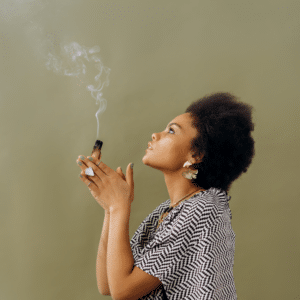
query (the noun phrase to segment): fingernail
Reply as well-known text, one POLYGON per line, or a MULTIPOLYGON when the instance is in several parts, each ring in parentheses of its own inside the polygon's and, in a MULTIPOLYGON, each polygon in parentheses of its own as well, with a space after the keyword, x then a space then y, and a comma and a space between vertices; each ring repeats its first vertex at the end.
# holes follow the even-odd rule
POLYGON ((131 163, 131 169, 133 169, 134 163, 131 163))
POLYGON ((83 177, 80 173, 79 176, 80 178, 84 178, 83 177))
POLYGON ((79 163, 77 164, 81 166, 82 164, 80 161, 76 162, 79 163))
POLYGON ((84 156, 80 156, 80 159, 83 160, 85 159, 84 156))
POLYGON ((88 157, 89 160, 92 161, 93 161, 93 158, 92 157, 88 157))

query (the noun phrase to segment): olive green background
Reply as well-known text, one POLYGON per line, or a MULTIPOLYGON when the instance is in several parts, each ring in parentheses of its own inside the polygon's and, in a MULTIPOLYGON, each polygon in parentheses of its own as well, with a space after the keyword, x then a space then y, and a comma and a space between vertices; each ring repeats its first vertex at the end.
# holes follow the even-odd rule
POLYGON ((0 236, 0 300, 56 300, 111 299, 98 293, 95 268, 97 250, 105 214, 79 177, 80 169, 75 162, 79 155, 90 155, 96 138, 103 140, 103 162, 115 170, 120 165, 124 171, 130 162, 134 163, 135 196, 130 221, 130 239, 143 219, 169 197, 162 173, 143 164, 142 159, 153 132, 162 131, 171 120, 184 112, 190 103, 207 94, 220 91, 232 93, 253 106, 254 134, 256 155, 247 173, 235 181, 229 193, 232 197, 230 204, 233 216, 232 225, 236 235, 234 275, 239 300, 267 300, 300 299, 299 174, 299 137, 300 5, 299 1, 285 0, 242 1, 238 0, 168 1, 73 1, 17 1, 0 1, 0 139, 1 143, 0 236), (99 45, 102 64, 111 69, 109 83, 102 91, 108 107, 100 116, 99 137, 95 115, 99 107, 83 83, 91 84, 96 71, 90 68, 85 77, 66 76, 47 69, 45 57, 50 53, 59 57, 61 47, 72 42, 89 48, 99 45))

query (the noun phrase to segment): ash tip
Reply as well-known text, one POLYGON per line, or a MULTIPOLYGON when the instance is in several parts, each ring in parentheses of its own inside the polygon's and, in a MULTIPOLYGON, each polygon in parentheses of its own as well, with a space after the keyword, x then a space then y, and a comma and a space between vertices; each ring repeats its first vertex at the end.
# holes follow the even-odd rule
POLYGON ((103 142, 100 140, 96 140, 94 147, 94 150, 99 149, 100 151, 103 145, 103 142))

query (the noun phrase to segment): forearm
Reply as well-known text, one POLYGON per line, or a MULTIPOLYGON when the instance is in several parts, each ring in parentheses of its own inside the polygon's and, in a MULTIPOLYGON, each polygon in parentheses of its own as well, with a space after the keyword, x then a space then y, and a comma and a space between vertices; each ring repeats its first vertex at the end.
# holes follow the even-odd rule
POLYGON ((98 249, 96 266, 96 270, 97 284, 99 292, 103 295, 109 295, 110 293, 108 282, 107 269, 107 249, 108 241, 109 229, 110 215, 108 211, 105 211, 104 223, 103 224, 101 236, 98 249))
POLYGON ((133 255, 131 250, 129 234, 129 223, 131 207, 126 208, 122 209, 111 210, 110 215, 109 238, 107 252, 108 279, 110 284, 110 293, 114 298, 118 299, 123 297, 122 292, 122 288, 124 288, 124 283, 131 273, 133 269, 134 264, 134 260, 133 255))

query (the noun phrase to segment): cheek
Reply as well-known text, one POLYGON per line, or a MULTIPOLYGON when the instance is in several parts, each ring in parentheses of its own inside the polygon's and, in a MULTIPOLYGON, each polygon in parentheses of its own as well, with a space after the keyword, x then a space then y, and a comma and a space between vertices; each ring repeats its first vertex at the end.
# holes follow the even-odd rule
POLYGON ((173 146, 168 148, 164 154, 164 158, 170 162, 171 162, 174 164, 181 164, 181 162, 184 158, 185 152, 180 145, 173 145, 173 146))

